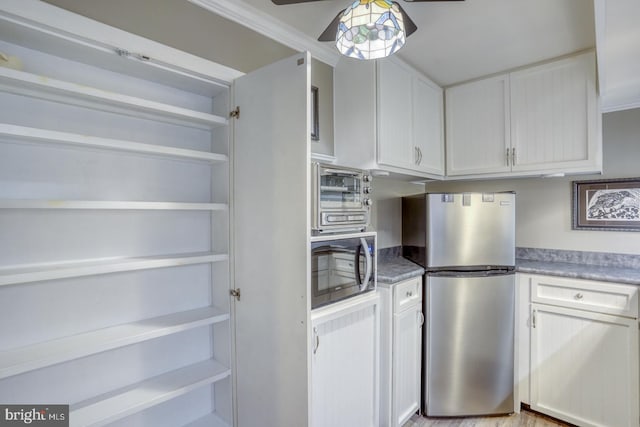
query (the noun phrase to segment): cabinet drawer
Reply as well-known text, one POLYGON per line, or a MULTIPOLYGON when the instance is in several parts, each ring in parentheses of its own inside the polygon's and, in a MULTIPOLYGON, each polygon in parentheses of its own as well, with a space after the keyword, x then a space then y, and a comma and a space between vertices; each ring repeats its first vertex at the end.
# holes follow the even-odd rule
POLYGON ((638 288, 634 286, 586 280, 541 276, 531 276, 531 288, 532 302, 536 302, 586 310, 603 313, 634 318, 638 318, 638 288))
POLYGON ((422 281, 420 276, 400 283, 394 286, 394 314, 421 301, 422 299, 422 281))

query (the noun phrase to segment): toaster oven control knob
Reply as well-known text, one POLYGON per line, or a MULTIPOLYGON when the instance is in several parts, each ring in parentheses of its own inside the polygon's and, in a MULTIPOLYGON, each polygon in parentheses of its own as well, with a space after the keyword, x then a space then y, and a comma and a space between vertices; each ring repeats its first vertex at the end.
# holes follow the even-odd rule
POLYGON ((370 175, 364 174, 362 177, 363 182, 370 182, 371 180, 371 179, 370 175))
POLYGON ((363 187, 363 193, 366 194, 370 194, 371 190, 371 188, 369 187, 363 187))
POLYGON ((373 203, 371 199, 367 198, 363 200, 363 204, 366 206, 371 206, 373 203))

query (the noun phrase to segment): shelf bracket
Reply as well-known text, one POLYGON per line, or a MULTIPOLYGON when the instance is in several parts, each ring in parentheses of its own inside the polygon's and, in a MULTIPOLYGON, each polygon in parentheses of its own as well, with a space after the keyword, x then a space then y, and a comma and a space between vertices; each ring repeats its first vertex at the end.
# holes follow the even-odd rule
POLYGON ((239 288, 235 289, 231 289, 229 292, 231 296, 236 298, 237 301, 240 301, 241 292, 239 288))
POLYGON ((240 117, 240 108, 239 106, 235 106, 237 107, 229 113, 229 117, 239 119, 240 117))

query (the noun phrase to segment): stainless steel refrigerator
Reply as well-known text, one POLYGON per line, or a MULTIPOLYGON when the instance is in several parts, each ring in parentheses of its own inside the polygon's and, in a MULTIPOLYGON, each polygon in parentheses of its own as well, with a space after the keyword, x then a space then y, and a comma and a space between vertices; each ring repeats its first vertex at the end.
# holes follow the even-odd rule
POLYGON ((403 222, 402 227, 403 255, 426 268, 424 300, 425 324, 423 342, 424 347, 422 412, 428 416, 461 416, 511 413, 515 410, 514 392, 515 242, 515 194, 511 192, 494 193, 434 193, 402 198, 403 222))

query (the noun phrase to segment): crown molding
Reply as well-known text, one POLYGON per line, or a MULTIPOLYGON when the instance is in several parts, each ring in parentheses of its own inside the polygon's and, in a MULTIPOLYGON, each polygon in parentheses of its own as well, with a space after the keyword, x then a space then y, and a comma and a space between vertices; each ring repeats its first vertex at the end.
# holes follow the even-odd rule
POLYGON ((340 57, 339 51, 324 44, 266 13, 255 8, 241 1, 225 0, 188 0, 188 1, 209 11, 247 27, 297 51, 309 51, 313 57, 332 66, 336 65, 340 57))

